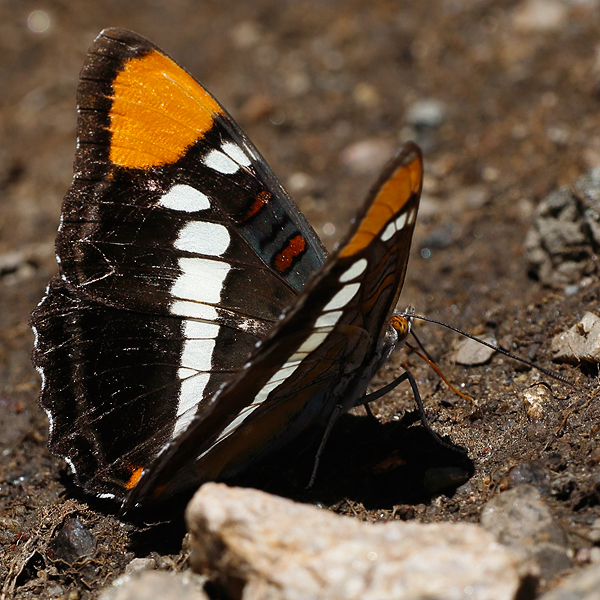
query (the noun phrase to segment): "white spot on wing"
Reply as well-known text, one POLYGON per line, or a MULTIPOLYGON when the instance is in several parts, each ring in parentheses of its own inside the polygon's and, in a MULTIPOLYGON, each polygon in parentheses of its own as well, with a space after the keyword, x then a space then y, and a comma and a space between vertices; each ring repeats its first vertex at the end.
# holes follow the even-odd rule
POLYGON ((100 499, 113 499, 116 497, 115 494, 107 492, 103 493, 101 493, 96 496, 100 499))
POLYGON ((306 356, 308 354, 305 352, 296 352, 288 359, 288 363, 286 363, 286 364, 298 362, 302 361, 306 356))
POLYGON ((178 417, 194 407, 196 407, 202 398, 204 390, 209 380, 210 375, 207 373, 200 373, 181 381, 181 388, 177 413, 178 417))
POLYGON ((242 150, 241 148, 234 143, 230 142, 226 142, 222 144, 222 150, 233 160, 240 165, 247 167, 251 165, 251 161, 242 150))
POLYGON ((49 423, 49 435, 52 435, 54 427, 54 420, 52 414, 48 409, 44 408, 44 410, 47 416, 49 423))
POLYGON ((194 212, 210 208, 210 203, 209 199, 206 195, 192 187, 184 184, 179 184, 172 187, 167 194, 161 197, 158 203, 161 206, 174 210, 186 212, 194 212))
POLYGON ((354 297, 358 291, 360 287, 359 283, 346 284, 340 291, 339 290, 324 308, 324 312, 345 307, 354 297))
POLYGON ((221 151, 213 149, 204 157, 203 161, 204 165, 222 174, 233 174, 239 169, 239 165, 228 156, 221 151))
POLYGON ((220 224, 201 221, 193 221, 186 224, 180 231, 174 245, 176 249, 193 253, 214 256, 221 256, 227 249, 231 240, 230 235, 226 227, 220 224))
POLYGON ((64 457, 64 459, 67 464, 71 470, 71 471, 74 475, 78 473, 77 472, 74 464, 72 460, 68 457, 64 457))
MULTIPOLYGON (((178 435, 188 427, 195 415, 197 405, 203 398, 204 391, 210 379, 210 373, 200 371, 210 371, 212 364, 212 357, 220 327, 216 324, 193 320, 186 320, 183 327, 183 336, 185 340, 183 345, 178 372, 178 376, 181 381, 177 409, 177 420, 174 427, 172 439, 178 435)), ((212 308, 204 305, 187 302, 181 304, 196 307, 212 308)))
POLYGON ((385 242, 386 241, 390 239, 396 232, 396 227, 394 223, 395 222, 390 222, 380 235, 381 240, 385 242))
POLYGON ((328 334, 324 332, 317 332, 311 334, 298 349, 296 353, 308 353, 312 352, 321 345, 326 338, 328 334))
POLYGON ((212 355, 216 342, 214 339, 189 339, 184 342, 180 363, 181 367, 195 369, 199 371, 210 371, 212 364, 212 355))
POLYGON ((217 310, 212 306, 196 302, 180 300, 177 300, 170 305, 170 312, 175 315, 187 317, 191 319, 212 320, 217 320, 218 316, 217 310))
POLYGON ((357 261, 346 271, 340 276, 339 280, 341 283, 345 283, 354 279, 362 274, 365 270, 368 264, 367 259, 362 258, 357 261))
POLYGON ((178 368, 178 375, 179 379, 186 379, 197 374, 199 372, 195 369, 183 367, 178 368))
MULTIPOLYGON (((304 359, 324 342, 333 327, 329 326, 323 327, 322 325, 336 324, 343 311, 335 311, 321 316, 315 323, 315 327, 320 327, 320 331, 313 332, 309 336, 296 351, 269 380, 257 394, 252 403, 242 409, 235 418, 222 431, 211 447, 197 457, 197 461, 201 460, 215 445, 234 432, 268 397, 272 392, 278 388, 297 370, 304 359)), ((345 286, 343 290, 346 304, 357 292, 360 284, 351 284, 345 286)))
POLYGON ((46 377, 42 367, 38 366, 35 367, 35 368, 41 378, 41 392, 43 392, 46 384, 46 377))
POLYGON ((180 299, 217 304, 220 300, 224 281, 230 269, 230 265, 224 262, 200 258, 180 258, 178 264, 182 272, 175 282, 171 290, 173 296, 180 299))
POLYGON ((399 231, 404 228, 405 225, 407 220, 408 215, 407 213, 403 213, 396 219, 395 224, 398 231, 399 231))
POLYGON ((218 335, 220 327, 216 324, 193 320, 186 320, 184 325, 183 336, 188 339, 194 338, 199 339, 207 339, 216 338, 218 335))
POLYGON ((342 315, 344 313, 341 311, 335 311, 329 312, 324 314, 317 319, 314 325, 315 328, 326 327, 334 326, 342 315))
POLYGON ((298 367, 300 363, 293 365, 289 365, 285 363, 270 380, 270 382, 276 382, 283 381, 291 376, 298 367))

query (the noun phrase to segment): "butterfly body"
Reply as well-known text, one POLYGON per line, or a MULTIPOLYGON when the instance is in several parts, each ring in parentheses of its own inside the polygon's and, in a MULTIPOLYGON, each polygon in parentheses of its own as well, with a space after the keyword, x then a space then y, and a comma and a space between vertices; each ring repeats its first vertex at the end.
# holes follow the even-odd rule
POLYGON ((279 184, 262 157, 216 100, 182 68, 149 41, 126 30, 106 30, 95 40, 82 71, 78 95, 78 141, 73 182, 65 198, 56 246, 59 271, 31 318, 36 338, 33 360, 42 377, 41 403, 50 419, 50 448, 69 463, 77 483, 96 496, 114 498, 130 506, 162 499, 188 486, 236 474, 298 434, 315 421, 327 422, 334 410, 346 410, 360 402, 369 382, 397 342, 388 324, 404 280, 421 188, 422 170, 420 150, 409 143, 383 172, 341 248, 329 257, 315 232, 279 184))

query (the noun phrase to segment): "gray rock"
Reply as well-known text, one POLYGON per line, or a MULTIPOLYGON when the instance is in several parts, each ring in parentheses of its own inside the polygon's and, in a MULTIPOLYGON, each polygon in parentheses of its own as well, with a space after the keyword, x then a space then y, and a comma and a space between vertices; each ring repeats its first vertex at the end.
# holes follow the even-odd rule
POLYGON ((406 111, 405 118, 408 123, 416 127, 427 127, 431 128, 438 127, 442 124, 446 115, 446 109, 444 104, 440 101, 433 99, 421 99, 410 105, 406 111))
POLYGON ((355 599, 366 600, 397 600, 423 598, 430 600, 487 599, 492 600, 514 599, 525 577, 531 575, 521 554, 503 547, 479 526, 472 524, 421 524, 413 522, 370 524, 254 490, 228 487, 222 484, 208 483, 200 488, 189 505, 186 514, 192 549, 190 561, 195 570, 211 576, 227 595, 245 600, 355 599))
POLYGON ((499 494, 486 504, 481 515, 481 525, 496 537, 499 542, 510 548, 522 551, 540 567, 542 579, 548 580, 560 572, 570 568, 571 563, 567 550, 568 541, 566 533, 554 518, 547 506, 542 500, 539 492, 533 485, 521 485, 513 489, 499 494))
POLYGON ((551 346, 554 361, 576 364, 583 362, 594 363, 600 362, 600 318, 595 314, 590 312, 586 312, 581 320, 568 330, 557 335, 552 339, 551 346))
POLYGON ((202 588, 206 580, 191 572, 171 573, 160 571, 145 570, 135 572, 131 575, 120 578, 100 592, 97 600, 147 600, 151 599, 170 600, 210 600, 202 588))
POLYGON ((563 187, 552 193, 539 204, 535 212, 533 225, 525 236, 524 247, 530 270, 536 274, 542 282, 548 285, 561 286, 578 283, 583 277, 596 272, 595 250, 600 244, 600 169, 594 169, 586 176, 578 179, 572 187, 563 187))
POLYGON ((596 564, 589 567, 571 576, 566 578, 554 589, 542 595, 538 600, 600 600, 600 565, 596 564))
POLYGON ((96 541, 92 533, 89 531, 78 517, 67 517, 63 525, 55 537, 50 544, 55 560, 60 560, 70 565, 74 563, 78 558, 93 554, 96 545, 96 541))
POLYGON ((345 167, 355 174, 366 174, 381 170, 382 166, 394 155, 394 147, 389 141, 377 139, 366 139, 354 143, 344 149, 341 155, 341 161, 345 167))
MULTIPOLYGON (((459 364, 467 366, 486 364, 495 352, 495 350, 479 343, 469 338, 465 338, 457 343, 457 349, 455 355, 455 361, 459 364)), ((490 335, 484 335, 481 339, 489 343, 496 345, 496 341, 494 337, 490 335)))

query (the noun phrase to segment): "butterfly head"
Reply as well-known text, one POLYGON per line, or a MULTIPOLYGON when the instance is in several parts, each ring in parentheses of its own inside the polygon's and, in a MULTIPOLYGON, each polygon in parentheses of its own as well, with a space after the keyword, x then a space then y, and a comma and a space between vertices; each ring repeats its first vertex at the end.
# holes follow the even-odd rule
POLYGON ((415 310, 414 306, 409 306, 406 310, 401 313, 393 315, 390 320, 390 325, 397 334, 397 344, 403 343, 408 337, 411 332, 413 317, 415 310))

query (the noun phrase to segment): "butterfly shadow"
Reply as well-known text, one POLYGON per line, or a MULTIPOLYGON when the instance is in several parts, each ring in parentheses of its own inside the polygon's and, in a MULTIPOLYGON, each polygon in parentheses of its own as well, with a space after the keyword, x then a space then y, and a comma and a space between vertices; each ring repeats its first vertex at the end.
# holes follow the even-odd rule
MULTIPOLYGON (((384 423, 368 417, 345 414, 338 419, 325 446, 313 488, 306 489, 313 470, 316 454, 323 435, 323 427, 312 427, 272 456, 268 456, 242 474, 226 481, 230 485, 253 488, 301 502, 335 508, 345 503, 362 505, 360 511, 387 510, 409 515, 411 505, 426 504, 439 494, 450 495, 473 475, 474 464, 463 449, 448 442, 441 444, 419 423, 418 412, 407 412, 400 420, 384 423)), ((151 551, 167 554, 178 554, 186 529, 184 519, 185 506, 193 494, 192 490, 159 505, 152 505, 127 515, 126 520, 132 522, 132 549, 137 556, 144 556, 151 551)), ((118 508, 111 502, 91 499, 67 481, 64 471, 62 477, 69 491, 66 495, 86 502, 97 512, 117 514, 118 508)))
POLYGON ((323 432, 323 428, 313 427, 289 444, 274 457, 266 459, 249 472, 227 483, 256 488, 298 501, 334 507, 344 501, 360 502, 366 510, 390 510, 399 505, 429 503, 433 497, 442 493, 449 496, 474 474, 474 464, 463 448, 453 445, 447 439, 443 445, 420 425, 417 411, 406 413, 400 420, 387 423, 382 423, 372 418, 347 414, 340 417, 333 428, 322 455, 313 488, 307 489, 323 432))

